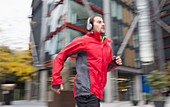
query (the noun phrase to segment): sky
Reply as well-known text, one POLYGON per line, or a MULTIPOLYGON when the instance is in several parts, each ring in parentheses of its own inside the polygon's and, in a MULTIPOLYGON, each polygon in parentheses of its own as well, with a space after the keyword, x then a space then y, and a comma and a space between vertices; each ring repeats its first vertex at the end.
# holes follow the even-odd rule
POLYGON ((30 33, 30 19, 28 18, 31 14, 31 4, 32 0, 0 0, 0 46, 7 46, 11 49, 15 49, 28 50, 28 46, 30 33))

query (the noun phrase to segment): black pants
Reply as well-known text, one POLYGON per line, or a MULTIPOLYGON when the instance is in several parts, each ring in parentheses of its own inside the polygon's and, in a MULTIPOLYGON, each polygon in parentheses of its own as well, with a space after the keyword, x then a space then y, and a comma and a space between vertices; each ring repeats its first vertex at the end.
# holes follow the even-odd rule
POLYGON ((97 95, 91 94, 93 95, 85 96, 80 96, 75 98, 77 103, 77 106, 80 107, 100 107, 100 100, 95 96, 97 95))

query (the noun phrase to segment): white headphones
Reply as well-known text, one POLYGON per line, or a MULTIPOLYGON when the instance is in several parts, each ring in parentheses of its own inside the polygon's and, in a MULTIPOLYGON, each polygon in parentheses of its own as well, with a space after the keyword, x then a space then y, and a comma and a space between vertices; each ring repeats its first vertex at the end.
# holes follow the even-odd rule
POLYGON ((87 21, 87 30, 91 30, 93 26, 92 25, 90 22, 90 18, 91 20, 90 16, 87 21))

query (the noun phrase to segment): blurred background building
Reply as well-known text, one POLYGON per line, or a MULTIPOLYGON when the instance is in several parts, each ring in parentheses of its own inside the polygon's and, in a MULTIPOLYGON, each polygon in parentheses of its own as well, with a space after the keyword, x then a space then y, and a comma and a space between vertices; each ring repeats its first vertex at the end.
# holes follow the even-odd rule
POLYGON ((146 53, 146 51, 148 55, 146 56, 141 56, 141 61, 142 67, 144 71, 146 74, 150 72, 147 72, 155 69, 162 70, 166 69, 165 68, 165 64, 168 63, 169 59, 170 52, 169 49, 170 42, 168 42, 169 40, 170 29, 169 26, 169 16, 170 8, 169 4, 170 2, 167 0, 143 0, 141 1, 137 0, 137 6, 138 10, 141 10, 143 15, 141 18, 141 20, 139 22, 139 27, 140 31, 144 31, 139 33, 140 37, 140 46, 141 50, 140 51, 141 55, 146 53), (140 24, 141 21, 141 26, 140 24), (147 22, 146 20, 147 18, 147 22), (143 46, 143 50, 142 48, 143 46))
MULTIPOLYGON (((108 82, 105 90, 107 90, 107 87, 111 87, 111 91, 105 91, 104 97, 103 101, 109 102, 118 100, 119 101, 125 101, 134 99, 141 99, 142 87, 142 80, 141 75, 149 72, 154 69, 163 69, 165 62, 169 61, 170 56, 169 34, 168 30, 169 22, 169 12, 170 6, 168 0, 163 2, 161 6, 161 10, 158 8, 161 1, 153 0, 85 0, 33 0, 32 5, 31 30, 30 40, 35 48, 30 48, 32 51, 32 55, 34 58, 34 64, 37 68, 36 70, 38 75, 34 77, 32 82, 26 82, 26 99, 34 99, 43 101, 47 101, 48 90, 49 91, 51 87, 51 83, 52 65, 54 59, 58 52, 73 40, 75 37, 82 36, 87 33, 86 26, 85 27, 86 21, 91 14, 98 14, 102 15, 105 19, 105 23, 110 22, 110 27, 111 35, 107 35, 113 41, 111 45, 113 48, 113 52, 116 56, 121 44, 131 26, 132 23, 137 15, 141 14, 138 20, 138 23, 133 31, 126 47, 122 55, 123 65, 108 74, 108 82), (107 20, 105 9, 108 2, 110 3, 110 10, 109 17, 107 20), (157 11, 153 10, 157 9, 157 11)), ((68 90, 72 91, 73 81, 74 77, 76 73, 75 62, 75 56, 71 56, 65 63, 64 68, 62 71, 64 86, 64 90, 68 90)))

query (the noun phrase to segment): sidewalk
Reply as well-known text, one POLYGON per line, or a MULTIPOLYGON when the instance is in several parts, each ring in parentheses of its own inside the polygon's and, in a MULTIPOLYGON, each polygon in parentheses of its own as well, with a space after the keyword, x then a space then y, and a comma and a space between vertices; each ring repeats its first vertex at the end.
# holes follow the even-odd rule
MULTIPOLYGON (((138 103, 138 105, 137 106, 133 106, 133 104, 129 101, 125 102, 127 101, 123 102, 119 102, 107 103, 101 103, 101 107, 155 107, 152 101, 151 103, 150 103, 146 105, 142 102, 138 103)), ((170 107, 170 102, 168 103, 166 103, 165 107, 170 107)))
POLYGON ((133 104, 129 101, 123 101, 125 102, 120 102, 106 103, 101 103, 101 107, 155 107, 150 104, 148 105, 143 105, 140 101, 140 104, 139 102, 137 106, 133 106, 133 104))
MULTIPOLYGON (((119 102, 107 103, 102 103, 101 101, 101 107, 155 107, 153 103, 154 102, 151 102, 147 105, 146 106, 142 100, 140 103, 139 102, 137 106, 133 106, 131 102, 129 101, 117 101, 119 102)), ((166 102, 165 107, 170 107, 170 97, 169 97, 166 102)))
POLYGON ((47 104, 44 102, 33 101, 25 100, 21 100, 17 101, 13 101, 12 100, 11 105, 2 105, 0 102, 0 107, 47 107, 47 104))
MULTIPOLYGON (((0 107, 47 107, 47 103, 43 102, 33 101, 23 100, 19 100, 21 101, 15 101, 11 102, 11 105, 1 105, 1 104, 0 102, 0 107)), ((153 102, 152 102, 147 105, 143 105, 143 102, 140 102, 137 106, 133 106, 131 102, 129 101, 117 101, 119 102, 107 103, 101 102, 101 107, 154 107, 153 102)), ((169 98, 165 105, 165 107, 170 107, 170 100, 169 98)))

